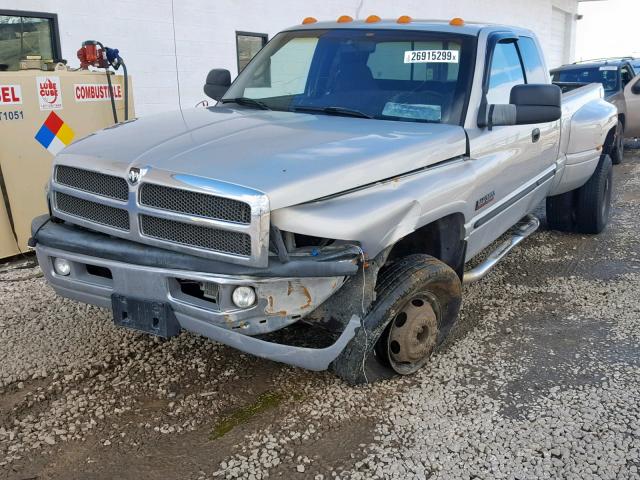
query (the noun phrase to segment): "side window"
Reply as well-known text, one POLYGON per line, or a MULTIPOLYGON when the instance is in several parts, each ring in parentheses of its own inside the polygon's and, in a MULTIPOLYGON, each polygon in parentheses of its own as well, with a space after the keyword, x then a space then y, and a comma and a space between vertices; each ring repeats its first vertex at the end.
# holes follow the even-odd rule
POLYGON ((510 93, 513 86, 525 83, 524 75, 515 43, 510 42, 508 43, 498 43, 495 48, 492 60, 490 75, 489 90, 487 96, 488 104, 508 104, 510 99, 510 93))
POLYGON ((632 80, 634 76, 629 67, 628 66, 624 66, 621 70, 622 88, 624 89, 628 83, 632 80))
POLYGON ((527 83, 548 83, 548 76, 544 69, 543 62, 540 56, 539 50, 532 38, 528 37, 520 37, 518 44, 526 72, 527 83))

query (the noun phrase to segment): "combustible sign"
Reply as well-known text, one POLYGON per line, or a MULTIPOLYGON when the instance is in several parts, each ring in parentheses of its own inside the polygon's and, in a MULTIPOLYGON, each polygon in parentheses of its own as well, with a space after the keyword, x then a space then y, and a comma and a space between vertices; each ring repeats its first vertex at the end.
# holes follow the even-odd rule
POLYGON ((53 110, 62 109, 62 95, 60 78, 56 76, 46 76, 44 77, 36 77, 37 91, 38 98, 39 100, 40 110, 53 110))
POLYGON ((21 89, 20 85, 0 85, 0 106, 5 105, 11 105, 22 104, 22 96, 21 89))
POLYGON ((75 135, 73 131, 55 112, 51 112, 35 136, 35 139, 54 156, 58 154, 62 149, 71 143, 75 135))
MULTIPOLYGON (((77 102, 107 101, 111 99, 111 96, 108 84, 74 84, 74 95, 77 102)), ((122 85, 116 84, 112 86, 114 100, 122 100, 123 96, 122 85)))

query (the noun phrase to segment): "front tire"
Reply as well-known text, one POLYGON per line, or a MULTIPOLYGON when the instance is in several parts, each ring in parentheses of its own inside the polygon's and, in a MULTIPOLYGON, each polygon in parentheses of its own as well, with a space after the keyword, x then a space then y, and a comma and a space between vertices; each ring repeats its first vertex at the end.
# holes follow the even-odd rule
POLYGON ((414 373, 428 362, 435 349, 445 340, 457 318, 461 303, 461 282, 456 273, 444 263, 428 255, 410 255, 399 260, 380 274, 376 290, 376 302, 363 320, 364 327, 358 330, 355 337, 332 364, 331 368, 340 377, 351 384, 371 383, 377 380, 414 373))

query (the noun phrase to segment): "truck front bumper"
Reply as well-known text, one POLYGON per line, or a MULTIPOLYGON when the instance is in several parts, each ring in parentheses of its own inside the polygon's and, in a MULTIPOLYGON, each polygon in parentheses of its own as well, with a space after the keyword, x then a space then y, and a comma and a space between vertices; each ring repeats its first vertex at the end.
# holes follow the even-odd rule
MULTIPOLYGON (((64 233, 95 236, 94 232, 75 231, 75 227, 50 223, 44 226, 34 223, 34 242, 39 263, 47 281, 59 295, 79 301, 111 309, 113 295, 169 304, 181 328, 207 337, 247 353, 311 370, 324 370, 338 356, 353 337, 361 319, 354 314, 334 344, 325 348, 311 348, 277 344, 250 336, 276 331, 294 323, 308 314, 341 287, 346 276, 282 277, 265 277, 245 275, 231 275, 131 263, 78 252, 71 249, 75 240, 67 238, 71 245, 65 249, 64 233), (240 309, 231 303, 231 293, 237 286, 250 286, 255 289, 258 300, 252 307, 240 309), (54 259, 64 259, 70 264, 69 275, 59 275, 54 267, 54 259), (194 294, 194 286, 207 286, 208 296, 194 294), (56 246, 48 245, 50 238, 56 238, 56 246)), ((124 249, 129 248, 126 241, 105 237, 111 248, 110 253, 117 256, 116 246, 121 244, 124 249)), ((149 255, 159 255, 154 249, 149 255)))

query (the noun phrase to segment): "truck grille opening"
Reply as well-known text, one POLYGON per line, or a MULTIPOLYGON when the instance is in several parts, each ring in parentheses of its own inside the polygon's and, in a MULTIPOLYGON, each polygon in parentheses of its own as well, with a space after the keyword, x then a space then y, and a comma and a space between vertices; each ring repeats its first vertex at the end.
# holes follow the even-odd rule
POLYGON ((55 192, 55 203, 58 210, 69 215, 90 221, 99 224, 126 231, 130 230, 129 216, 126 210, 120 209, 71 196, 60 192, 55 192))
POLYGON ((125 179, 113 176, 68 166, 60 165, 56 167, 55 175, 55 179, 57 183, 76 189, 102 196, 127 202, 129 190, 125 179))
POLYGON ((251 223, 251 208, 247 203, 222 197, 153 184, 143 184, 140 190, 140 203, 145 206, 218 220, 246 224, 251 223))
POLYGON ((161 240, 207 250, 237 255, 251 256, 251 237, 247 234, 240 232, 234 232, 191 224, 140 214, 139 218, 141 233, 146 236, 161 240))

